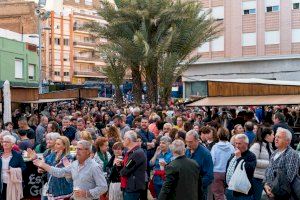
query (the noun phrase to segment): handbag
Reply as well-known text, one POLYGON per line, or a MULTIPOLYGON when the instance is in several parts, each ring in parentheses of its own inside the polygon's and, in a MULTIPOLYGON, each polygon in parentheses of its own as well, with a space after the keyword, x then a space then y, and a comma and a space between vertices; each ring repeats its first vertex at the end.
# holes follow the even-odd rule
POLYGON ((248 178, 245 168, 245 161, 243 160, 241 160, 238 164, 230 180, 228 185, 228 189, 234 191, 245 194, 249 194, 248 193, 251 188, 251 184, 248 178))
POLYGON ((300 199, 300 179, 299 172, 295 177, 292 183, 291 182, 292 194, 295 199, 300 199))

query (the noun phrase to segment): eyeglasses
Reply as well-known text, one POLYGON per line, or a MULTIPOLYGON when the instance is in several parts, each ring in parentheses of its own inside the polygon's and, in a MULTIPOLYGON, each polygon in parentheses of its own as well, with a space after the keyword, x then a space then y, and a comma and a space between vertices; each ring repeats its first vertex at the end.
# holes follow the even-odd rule
POLYGON ((13 142, 7 141, 2 141, 2 143, 11 143, 13 142))
POLYGON ((89 150, 85 148, 78 148, 76 149, 80 151, 85 150, 89 150))

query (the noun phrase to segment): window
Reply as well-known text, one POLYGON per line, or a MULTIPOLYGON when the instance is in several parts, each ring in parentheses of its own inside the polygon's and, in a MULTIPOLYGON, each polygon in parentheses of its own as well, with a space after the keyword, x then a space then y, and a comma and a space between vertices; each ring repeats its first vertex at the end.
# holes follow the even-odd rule
POLYGON ((212 10, 212 14, 213 18, 215 18, 217 20, 223 20, 224 18, 224 7, 222 6, 218 6, 220 7, 213 7, 212 10))
POLYGON ((15 78, 18 79, 22 79, 23 77, 23 60, 17 59, 15 59, 15 78))
POLYGON ((55 43, 56 45, 60 45, 60 38, 55 38, 55 43))
POLYGON ((293 5, 293 9, 298 9, 299 11, 300 7, 300 0, 292 0, 293 5))
POLYGON ((35 69, 35 65, 29 64, 28 69, 28 76, 29 80, 33 80, 34 79, 35 69))
POLYGON ((254 14, 256 14, 256 1, 245 1, 247 2, 243 2, 242 5, 243 11, 243 15, 254 14))
POLYGON ((209 46, 209 42, 205 42, 207 43, 203 43, 199 48, 198 46, 197 50, 200 54, 201 53, 205 52, 209 52, 209 48, 210 50, 209 46))
POLYGON ((85 0, 85 5, 92 5, 93 4, 93 0, 85 0))
POLYGON ((95 39, 90 37, 84 37, 84 42, 88 42, 93 43, 95 42, 95 39))
POLYGON ((300 29, 292 29, 292 43, 299 43, 300 41, 300 29))
POLYGON ((252 14, 256 14, 256 9, 249 9, 247 10, 243 10, 243 14, 245 15, 252 14))
POLYGON ((242 46, 255 46, 256 44, 256 33, 243 33, 242 36, 242 46))
POLYGON ((69 61, 69 54, 65 53, 64 55, 64 59, 62 60, 66 61, 69 61))
POLYGON ((49 41, 49 45, 53 44, 52 43, 52 38, 50 36, 49 41))
POLYGON ((75 3, 80 3, 80 0, 75 0, 75 3))
POLYGON ((65 46, 69 46, 69 39, 64 39, 64 44, 65 46))
POLYGON ((58 71, 54 71, 54 75, 56 76, 60 76, 60 72, 58 71))
POLYGON ((209 8, 202 8, 200 12, 199 11, 198 16, 199 18, 203 16, 202 15, 206 14, 205 20, 206 18, 206 21, 209 17, 208 12, 209 12, 209 8))
POLYGON ((280 43, 280 35, 279 31, 267 31, 269 32, 265 32, 265 45, 278 44, 280 43))
POLYGON ((64 72, 64 76, 69 76, 69 72, 64 72))
POLYGON ((55 52, 54 55, 54 60, 56 61, 60 61, 61 60, 60 57, 60 53, 59 52, 55 52))
POLYGON ((278 12, 279 10, 279 6, 268 6, 270 7, 266 7, 266 12, 278 12))
POLYGON ((212 44, 212 51, 224 51, 224 36, 220 36, 220 37, 214 40, 213 40, 211 44, 212 44))
POLYGON ((267 12, 278 12, 279 10, 280 0, 265 0, 266 13, 267 12))

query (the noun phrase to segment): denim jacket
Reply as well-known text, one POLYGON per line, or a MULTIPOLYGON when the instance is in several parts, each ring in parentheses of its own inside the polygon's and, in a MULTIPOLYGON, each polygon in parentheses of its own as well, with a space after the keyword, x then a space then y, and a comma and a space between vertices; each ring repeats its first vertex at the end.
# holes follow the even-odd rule
MULTIPOLYGON (((57 197, 67 195, 72 193, 73 189, 73 184, 70 180, 63 177, 64 178, 59 178, 52 176, 48 174, 48 193, 52 195, 53 197, 57 197)), ((59 168, 63 168, 64 166, 62 162, 62 158, 57 161, 56 160, 56 153, 54 152, 50 154, 45 158, 45 162, 51 166, 55 166, 59 168)), ((72 160, 72 157, 69 155, 64 156, 66 157, 70 160, 72 160)))
MULTIPOLYGON (((165 154, 161 153, 160 153, 155 161, 154 167, 154 171, 156 170, 160 170, 159 159, 163 158, 168 165, 171 161, 172 156, 173 156, 170 150, 170 148, 165 154)), ((155 185, 163 185, 164 181, 161 176, 155 175, 153 177, 153 181, 155 185)))

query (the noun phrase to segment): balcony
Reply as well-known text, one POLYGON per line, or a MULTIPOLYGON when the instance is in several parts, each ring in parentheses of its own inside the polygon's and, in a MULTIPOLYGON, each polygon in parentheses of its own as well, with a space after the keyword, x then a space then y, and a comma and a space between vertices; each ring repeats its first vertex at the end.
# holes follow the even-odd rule
POLYGON ((87 14, 83 13, 75 12, 73 13, 75 18, 79 18, 93 20, 101 20, 102 18, 100 16, 96 15, 87 14))
POLYGON ((85 42, 79 41, 81 42, 76 41, 74 42, 73 43, 74 47, 78 47, 83 48, 93 49, 97 47, 97 44, 92 42, 85 42))
POLYGON ((73 30, 73 31, 78 33, 89 34, 88 30, 84 29, 83 26, 84 25, 77 25, 79 24, 75 25, 74 23, 73 30))
POLYGON ((77 55, 79 56, 74 56, 74 60, 75 62, 86 63, 90 63, 100 66, 104 66, 105 64, 100 58, 88 56, 83 56, 77 55))
POLYGON ((74 71, 74 76, 77 77, 92 78, 106 78, 106 76, 105 76, 101 73, 97 71, 96 70, 96 69, 91 70, 93 71, 74 71))

